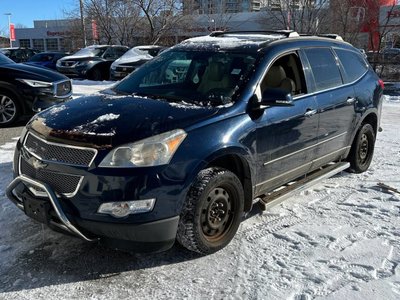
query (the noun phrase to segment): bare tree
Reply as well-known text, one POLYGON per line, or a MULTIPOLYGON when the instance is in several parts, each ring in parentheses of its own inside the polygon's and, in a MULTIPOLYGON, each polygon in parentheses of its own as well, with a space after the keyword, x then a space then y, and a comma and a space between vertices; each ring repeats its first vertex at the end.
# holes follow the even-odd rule
POLYGON ((139 7, 144 17, 141 23, 142 34, 146 43, 155 44, 161 40, 175 35, 174 31, 185 28, 183 23, 185 19, 182 10, 182 2, 179 0, 131 0, 131 2, 139 7))
POLYGON ((328 5, 329 7, 329 0, 265 0, 266 9, 264 14, 265 16, 262 22, 270 29, 288 29, 296 31, 300 33, 309 34, 315 34, 327 31, 327 21, 329 14, 328 5))

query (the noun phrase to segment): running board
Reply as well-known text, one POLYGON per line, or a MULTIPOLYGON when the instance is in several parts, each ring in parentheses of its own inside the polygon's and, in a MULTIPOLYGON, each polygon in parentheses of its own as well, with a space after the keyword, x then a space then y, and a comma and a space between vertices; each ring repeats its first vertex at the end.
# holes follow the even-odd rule
POLYGON ((331 177, 340 172, 349 168, 350 164, 347 162, 338 162, 340 163, 330 164, 317 170, 307 174, 296 181, 292 182, 277 189, 259 199, 258 203, 259 203, 261 210, 266 210, 271 208, 281 203, 288 198, 305 190, 316 184, 324 179, 331 177))

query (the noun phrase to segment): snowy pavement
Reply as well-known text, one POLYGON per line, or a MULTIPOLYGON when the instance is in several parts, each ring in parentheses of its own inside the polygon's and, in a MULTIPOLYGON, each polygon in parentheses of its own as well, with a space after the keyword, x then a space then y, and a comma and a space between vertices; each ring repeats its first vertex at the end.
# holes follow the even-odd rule
MULTIPOLYGON (((130 254, 83 242, 76 238, 56 233, 28 218, 4 196, 5 188, 12 178, 11 163, 15 141, 0 146, 0 299, 119 299, 123 298, 142 299, 311 299, 400 299, 400 195, 377 186, 381 182, 400 191, 400 98, 390 97, 384 102, 382 124, 384 131, 378 134, 374 159, 370 169, 362 174, 351 174, 344 172, 323 182, 275 207, 271 211, 262 213, 256 209, 242 224, 232 243, 217 253, 203 257, 189 252, 177 246, 166 252, 157 254, 130 254)), ((89 82, 74 82, 74 91, 83 94, 94 91, 103 86, 95 86, 89 82)))

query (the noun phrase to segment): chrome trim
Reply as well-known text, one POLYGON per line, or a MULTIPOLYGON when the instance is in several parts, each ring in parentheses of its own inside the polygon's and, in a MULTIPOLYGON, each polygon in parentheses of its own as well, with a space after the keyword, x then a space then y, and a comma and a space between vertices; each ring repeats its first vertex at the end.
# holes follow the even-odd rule
MULTIPOLYGON (((52 173, 71 176, 78 177, 80 177, 80 179, 74 192, 70 193, 61 193, 61 195, 65 197, 67 198, 71 198, 75 196, 78 192, 80 188, 84 178, 84 176, 74 175, 75 174, 62 173, 52 172, 52 173)), ((45 197, 47 196, 45 192, 43 190, 43 192, 35 190, 34 188, 28 187, 28 188, 32 193, 33 194, 38 197, 45 197)), ((18 162, 18 175, 24 175, 21 170, 21 155, 19 155, 18 162)), ((59 198, 60 194, 59 194, 55 192, 55 193, 59 198)))
POLYGON ((53 93, 55 98, 60 99, 64 99, 69 98, 71 97, 73 93, 73 89, 72 82, 70 79, 64 79, 66 80, 62 80, 55 82, 51 83, 53 84, 53 93), (69 81, 71 86, 71 90, 70 91, 67 95, 61 96, 57 96, 57 85, 62 83, 66 82, 69 81))
POLYGON ((337 138, 347 134, 347 130, 346 132, 340 134, 325 140, 319 142, 314 145, 309 146, 300 150, 298 150, 296 151, 283 156, 270 161, 264 163, 263 165, 265 166, 267 165, 286 158, 301 152, 304 151, 311 149, 322 144, 330 141, 337 138))
POLYGON ((31 155, 44 162, 51 163, 73 166, 90 167, 97 155, 98 151, 97 149, 84 147, 75 146, 63 144, 51 142, 41 138, 34 134, 30 132, 28 132, 25 137, 23 144, 24 149, 28 151, 31 155), (89 163, 88 165, 71 164, 57 161, 46 160, 33 153, 32 154, 26 146, 25 147, 26 141, 29 135, 31 135, 45 143, 45 144, 52 145, 65 148, 76 149, 82 150, 91 151, 95 154, 94 155, 92 159, 89 163))
POLYGON ((313 160, 307 163, 281 174, 267 180, 263 182, 256 184, 256 188, 257 187, 266 183, 270 181, 272 181, 278 178, 286 175, 289 174, 310 164, 310 166, 319 160, 330 155, 332 155, 338 152, 344 151, 351 147, 344 147, 342 148, 334 151, 328 154, 313 160))
POLYGON ((61 222, 63 223, 70 232, 78 236, 87 241, 96 241, 99 239, 91 239, 86 236, 78 229, 71 223, 64 213, 60 204, 55 194, 52 190, 47 184, 39 182, 28 177, 23 175, 20 175, 13 180, 7 188, 7 196, 12 198, 12 192, 18 184, 22 182, 22 183, 32 185, 37 187, 45 191, 53 208, 61 222))
POLYGON ((314 163, 318 163, 318 161, 323 160, 325 158, 340 152, 344 152, 351 148, 352 147, 348 146, 337 150, 325 155, 313 160, 312 162, 314 163))
POLYGON ((256 185, 256 187, 257 187, 266 183, 274 180, 280 177, 286 176, 286 175, 291 173, 302 168, 306 167, 307 165, 312 166, 313 161, 309 161, 311 162, 307 162, 307 163, 295 168, 288 171, 284 173, 278 175, 267 180, 256 185))

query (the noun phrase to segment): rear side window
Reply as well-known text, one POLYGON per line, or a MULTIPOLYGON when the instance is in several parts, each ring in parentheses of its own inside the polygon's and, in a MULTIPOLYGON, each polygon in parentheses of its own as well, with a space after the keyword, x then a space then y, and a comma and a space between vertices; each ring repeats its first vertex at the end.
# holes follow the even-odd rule
POLYGON ((329 48, 313 48, 311 49, 305 49, 304 51, 308 59, 313 73, 317 91, 318 90, 323 90, 339 86, 343 84, 342 78, 334 56, 329 48))
POLYGON ((347 76, 346 83, 355 81, 364 75, 368 69, 368 65, 367 64, 361 55, 352 51, 340 49, 334 49, 341 62, 347 76))

